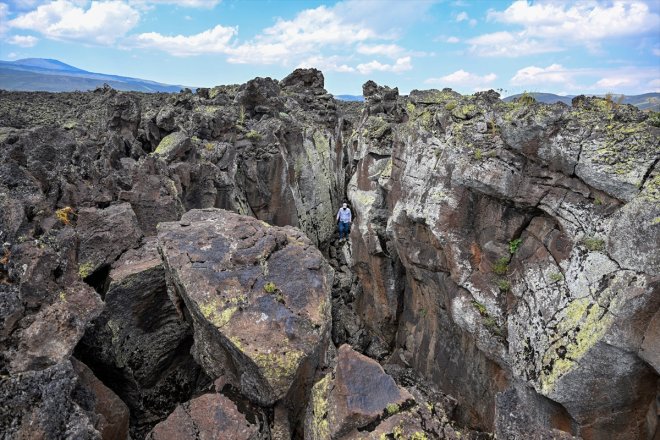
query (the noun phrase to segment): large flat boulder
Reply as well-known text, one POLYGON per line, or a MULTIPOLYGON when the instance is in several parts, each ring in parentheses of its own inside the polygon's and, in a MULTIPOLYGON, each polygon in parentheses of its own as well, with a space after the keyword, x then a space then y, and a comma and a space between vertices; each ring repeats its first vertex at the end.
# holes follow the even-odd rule
POLYGON ((187 439, 210 440, 256 440, 258 436, 258 430, 256 426, 248 422, 244 415, 240 413, 233 402, 221 394, 206 394, 178 406, 172 414, 164 421, 158 424, 146 438, 150 440, 178 440, 187 439))
POLYGON ((300 404, 304 388, 310 383, 329 341, 330 325, 330 295, 333 273, 319 252, 302 232, 291 227, 272 227, 262 221, 218 209, 190 210, 179 222, 161 223, 158 227, 158 244, 169 280, 193 324, 195 341, 192 354, 212 378, 222 376, 239 387, 243 394, 257 403, 269 406, 286 396, 300 404))

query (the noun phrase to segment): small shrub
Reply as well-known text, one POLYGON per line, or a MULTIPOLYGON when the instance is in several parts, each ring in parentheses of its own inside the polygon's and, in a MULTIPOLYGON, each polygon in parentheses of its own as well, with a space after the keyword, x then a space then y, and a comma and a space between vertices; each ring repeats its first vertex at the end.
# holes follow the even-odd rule
POLYGON ((498 324, 496 319, 492 317, 489 316, 484 318, 483 323, 486 329, 492 334, 496 336, 503 337, 504 333, 502 327, 498 324))
POLYGON ((497 284, 499 289, 500 290, 504 292, 509 291, 511 287, 511 284, 508 280, 500 279, 497 284))
POLYGON ((482 160, 483 158, 483 153, 481 149, 477 149, 476 151, 475 149, 474 156, 475 160, 482 160))
POLYGON ((392 415, 397 413, 400 411, 400 407, 398 404, 394 403, 389 403, 386 407, 386 411, 388 415, 392 415))
POLYGON ((419 311, 420 316, 423 318, 427 316, 428 310, 425 308, 421 308, 419 311))
POLYGON ((601 200, 600 197, 596 196, 593 203, 595 204, 593 205, 599 206, 603 204, 602 198, 601 200))
POLYGON ((55 214, 57 218, 61 223, 65 225, 69 225, 74 217, 75 213, 74 209, 69 206, 56 210, 55 214))
POLYGON ((592 237, 585 237, 582 241, 586 248, 590 251, 602 251, 604 248, 604 244, 605 244, 604 240, 598 238, 592 237))
POLYGON ((508 269, 509 258, 507 257, 500 257, 495 263, 492 268, 492 270, 495 274, 500 275, 504 275, 507 273, 508 269))
POLYGON ((245 121, 246 114, 244 106, 240 106, 239 111, 238 124, 243 125, 245 121))
POLYGON ((536 100, 532 94, 526 91, 525 91, 517 98, 517 102, 523 105, 530 105, 535 104, 536 100))
POLYGON ((509 243, 509 251, 512 255, 516 253, 522 242, 522 239, 518 238, 518 239, 511 240, 509 243))
POLYGON ((263 287, 264 291, 265 291, 270 294, 271 294, 277 291, 278 290, 276 285, 272 282, 267 282, 263 287))
POLYGON ((487 311, 485 306, 481 303, 475 300, 472 300, 472 304, 482 317, 483 316, 487 316, 487 311))
POLYGON ((647 120, 650 125, 660 128, 660 112, 657 112, 651 111, 647 120))

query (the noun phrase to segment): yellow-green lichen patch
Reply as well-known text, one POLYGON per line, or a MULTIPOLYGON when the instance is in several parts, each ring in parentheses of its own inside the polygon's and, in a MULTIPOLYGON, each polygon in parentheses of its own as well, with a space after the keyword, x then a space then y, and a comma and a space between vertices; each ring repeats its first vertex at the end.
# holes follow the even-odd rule
POLYGON ((159 144, 152 154, 153 155, 167 155, 176 145, 179 137, 178 133, 172 133, 161 140, 159 144))
POLYGON ((330 143, 329 139, 325 137, 323 133, 319 130, 315 130, 313 133, 313 138, 316 149, 322 156, 326 158, 329 157, 330 147, 330 143))
POLYGON ((88 263, 83 263, 79 265, 78 273, 81 279, 84 279, 91 275, 94 269, 94 264, 90 262, 86 262, 88 263))
POLYGON ((199 305, 200 312, 206 319, 217 327, 220 328, 226 325, 231 319, 238 309, 238 306, 231 306, 223 309, 221 302, 216 298, 211 301, 199 305))
POLYGON ((541 375, 541 388, 545 395, 553 390, 557 380, 572 369, 582 356, 602 338, 609 327, 612 319, 610 314, 596 302, 592 302, 589 298, 581 298, 571 302, 562 313, 562 317, 557 326, 557 334, 564 335, 548 349, 543 359, 544 370, 541 375))
POLYGON ((59 297, 60 301, 65 302, 67 302, 66 296, 66 292, 64 291, 60 291, 59 293, 59 297))
POLYGON ((278 385, 287 384, 294 376, 304 355, 302 352, 288 348, 276 353, 259 353, 252 356, 253 360, 261 370, 263 376, 267 379, 269 383, 275 387, 278 385))
POLYGON ((386 179, 391 177, 392 169, 392 159, 390 158, 383 169, 380 174, 380 177, 386 179))
POLYGON ((331 377, 330 375, 326 375, 313 386, 311 394, 312 411, 313 415, 312 420, 312 427, 313 433, 312 438, 319 439, 326 439, 330 437, 329 423, 328 420, 328 393, 331 377))

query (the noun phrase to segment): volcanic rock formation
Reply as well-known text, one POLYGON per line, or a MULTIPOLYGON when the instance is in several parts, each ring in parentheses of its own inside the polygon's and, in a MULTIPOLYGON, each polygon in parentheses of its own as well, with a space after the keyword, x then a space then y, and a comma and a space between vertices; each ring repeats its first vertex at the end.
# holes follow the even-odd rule
POLYGON ((620 439, 653 439, 657 432, 660 317, 660 130, 646 112, 599 98, 575 97, 572 106, 538 104, 527 96, 506 104, 493 90, 465 97, 450 90, 413 91, 408 97, 370 81, 364 85, 365 103, 340 103, 325 91, 320 71, 300 68, 281 81, 261 77, 244 84, 170 94, 120 93, 108 87, 85 93, 0 93, 0 429, 4 438, 151 439, 180 438, 312 439, 403 438, 620 439), (334 215, 347 198, 356 217, 348 244, 336 242, 334 215))

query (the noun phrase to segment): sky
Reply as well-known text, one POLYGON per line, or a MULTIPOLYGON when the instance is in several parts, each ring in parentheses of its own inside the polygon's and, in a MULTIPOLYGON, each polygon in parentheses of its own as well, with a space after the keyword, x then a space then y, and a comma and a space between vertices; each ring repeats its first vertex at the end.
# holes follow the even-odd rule
POLYGON ((354 0, 332 1, 274 0, 113 0, 109 1, 59 0, 52 1, 18 0, 0 2, 0 59, 52 58, 88 71, 148 79, 164 83, 198 87, 242 83, 257 76, 281 79, 298 67, 316 67, 324 72, 326 89, 332 94, 361 94, 363 84, 370 79, 406 94, 414 89, 451 88, 465 94, 494 88, 507 96, 525 91, 570 94, 623 93, 629 95, 660 91, 660 0, 354 0))

